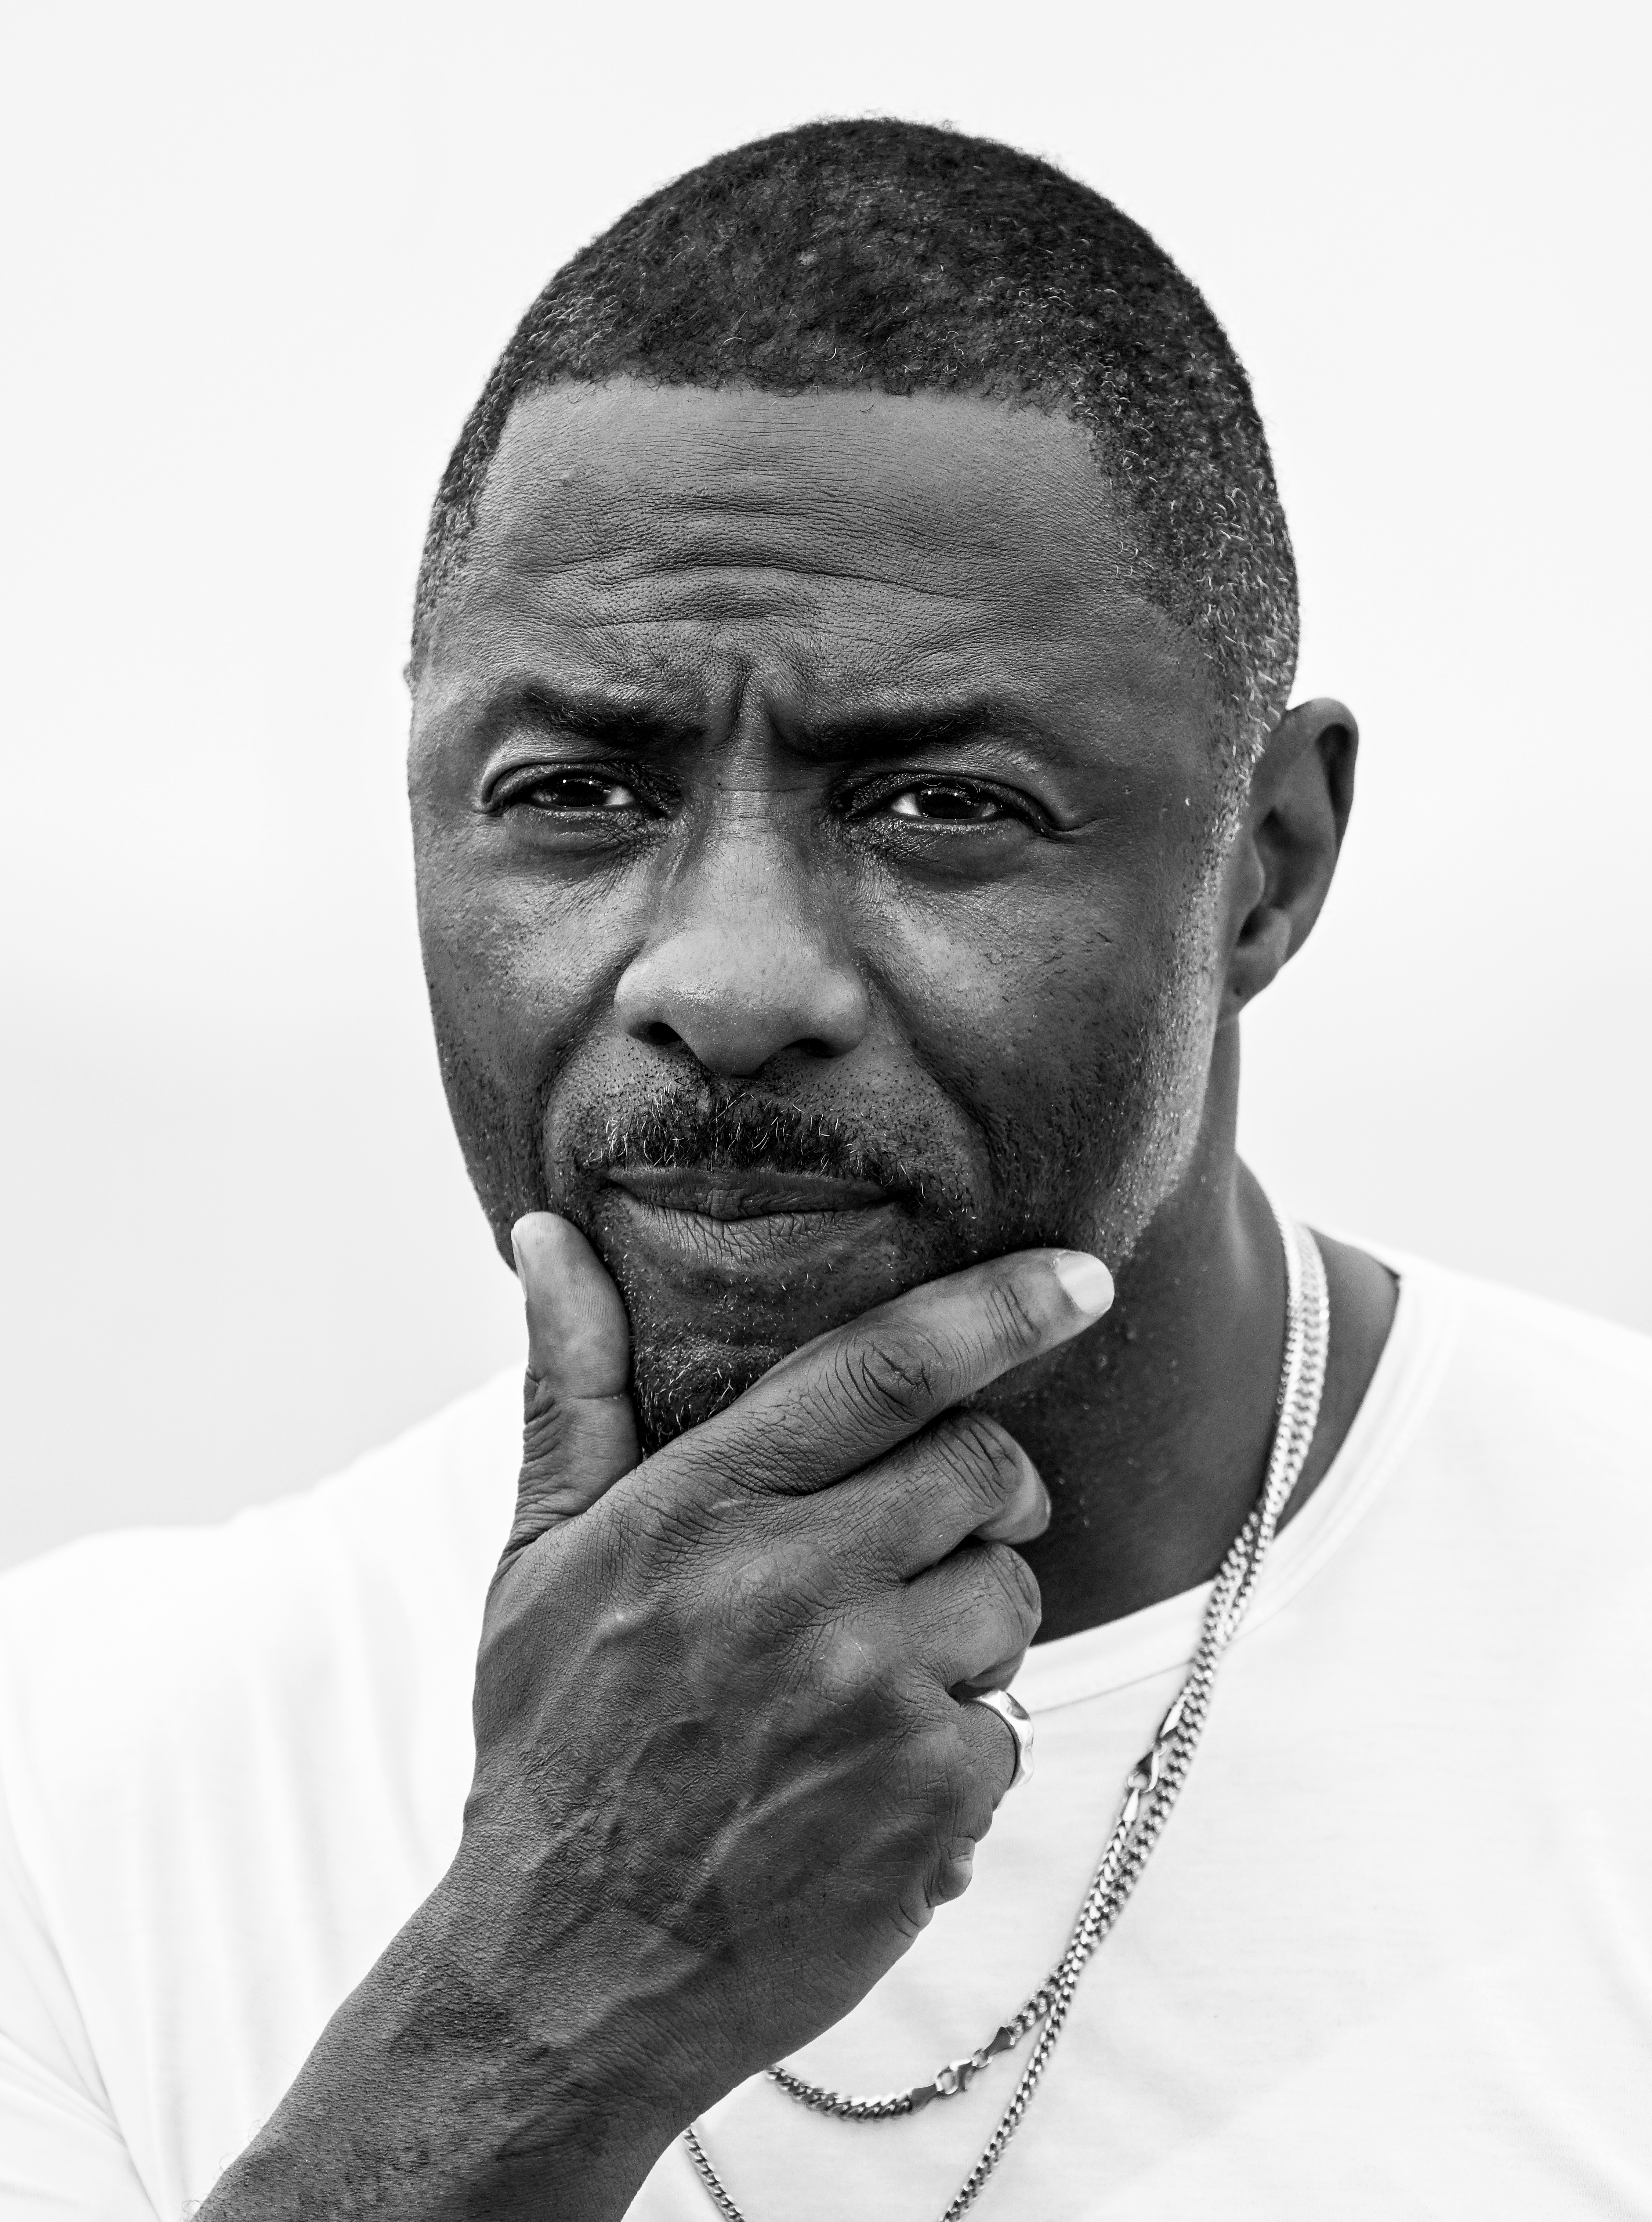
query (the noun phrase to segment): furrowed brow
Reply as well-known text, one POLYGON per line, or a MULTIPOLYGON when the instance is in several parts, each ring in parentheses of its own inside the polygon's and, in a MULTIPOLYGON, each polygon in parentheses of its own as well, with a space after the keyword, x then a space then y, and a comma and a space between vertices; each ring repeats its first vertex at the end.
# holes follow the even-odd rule
POLYGON ((988 735, 1017 739, 1048 738, 1020 707, 986 696, 950 704, 892 707, 835 719, 798 720, 796 732, 788 736, 816 755, 835 759, 858 759, 917 753, 988 735))
POLYGON ((529 723, 550 734, 586 742, 600 747, 667 748, 699 739, 704 729, 701 721, 670 712, 648 700, 564 690, 535 680, 506 689, 491 707, 487 722, 495 731, 510 723, 529 723))

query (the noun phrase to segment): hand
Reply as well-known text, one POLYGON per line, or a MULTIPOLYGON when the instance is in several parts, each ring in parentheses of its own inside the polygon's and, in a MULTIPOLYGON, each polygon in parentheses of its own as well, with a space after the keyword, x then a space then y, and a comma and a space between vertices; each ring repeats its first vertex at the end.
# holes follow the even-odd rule
POLYGON ((953 1408, 985 1384, 1090 1325, 1111 1294, 1103 1270, 1069 1253, 1023 1252, 920 1288, 792 1354, 722 1415, 638 1465, 623 1307, 593 1252, 568 1222, 538 1214, 516 1230, 530 1331, 524 1458, 516 1522, 485 1613, 476 1689, 477 1769, 457 1874, 486 1880, 504 1950, 494 1978, 503 1997, 579 1993, 602 2004, 585 2033, 586 2055, 678 2122, 842 2017, 910 1944, 939 1903, 961 1891, 1014 1760, 1003 1723, 951 1692, 1004 1677, 1036 1630, 1036 1584, 1012 1545, 1043 1531, 1048 1499, 1025 1453, 992 1419, 953 1408))
POLYGON ((719 1416, 639 1463, 623 1306, 593 1252, 568 1222, 536 1214, 516 1229, 530 1344, 517 1515, 485 1608, 474 1699, 478 1761, 460 1849, 447 1874, 336 2016, 277 2114, 202 2210, 216 2222, 284 2214, 617 2218, 672 2136, 726 2090, 841 2018, 904 1952, 941 1902, 961 1892, 1014 1759, 1004 1723, 953 1693, 1004 1677, 1036 1630, 1036 1585, 1013 1546, 1043 1531, 1048 1501, 1030 1462, 1005 1430, 961 1400, 1088 1327, 1111 1300, 1105 1269, 1075 1252, 1023 1252, 922 1287, 792 1353, 719 1416))

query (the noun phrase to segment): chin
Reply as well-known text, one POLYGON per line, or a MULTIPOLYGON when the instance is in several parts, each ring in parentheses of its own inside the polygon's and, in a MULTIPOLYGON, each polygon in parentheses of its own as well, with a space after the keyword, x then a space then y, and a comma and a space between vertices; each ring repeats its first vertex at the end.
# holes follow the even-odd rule
POLYGON ((646 1450, 654 1449, 726 1409, 774 1365, 802 1346, 980 1254, 953 1227, 903 1211, 846 1215, 863 1223, 847 1227, 821 1224, 775 1231, 773 1244, 734 1259, 720 1253, 716 1235, 703 1246, 700 1230, 641 1227, 633 1210, 604 1208, 585 1228, 620 1290, 631 1324, 633 1385, 641 1437, 646 1450))
POLYGON ((732 1346, 711 1343, 701 1338, 639 1341, 633 1352, 633 1395, 641 1446, 646 1456, 713 1418, 734 1403, 796 1345, 775 1342, 732 1346))

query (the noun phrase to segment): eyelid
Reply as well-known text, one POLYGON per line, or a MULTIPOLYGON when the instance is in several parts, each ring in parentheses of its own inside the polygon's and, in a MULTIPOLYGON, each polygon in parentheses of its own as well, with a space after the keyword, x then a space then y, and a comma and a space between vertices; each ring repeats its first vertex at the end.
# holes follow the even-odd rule
POLYGON ((1039 832, 1054 831, 1054 821, 1038 802, 1024 792, 992 779, 968 773, 948 770, 926 770, 892 773, 865 781, 845 799, 851 814, 890 802, 901 794, 923 787, 950 788, 982 795, 998 804, 1011 817, 1020 819, 1039 832))
POLYGON ((566 760, 539 759, 503 765, 485 774, 479 797, 482 808, 492 813, 530 796, 535 788, 550 780, 587 779, 630 788, 642 807, 657 809, 666 806, 660 779, 635 764, 587 757, 566 760))

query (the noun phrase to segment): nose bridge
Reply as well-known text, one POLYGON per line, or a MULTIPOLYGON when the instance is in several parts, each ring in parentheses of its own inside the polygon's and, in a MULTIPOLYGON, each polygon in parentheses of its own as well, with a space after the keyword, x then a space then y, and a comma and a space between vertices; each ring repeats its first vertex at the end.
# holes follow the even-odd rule
POLYGON ((769 790, 725 790, 688 834, 671 872, 652 931, 617 984, 616 1013, 627 1033, 662 1047, 684 1044, 708 1070, 746 1076, 789 1049, 820 1058, 846 1055, 864 1035, 867 1016, 867 992, 829 892, 812 867, 806 830, 780 796, 769 790))
POLYGON ((717 795, 687 841, 673 879, 669 909, 688 920, 719 921, 742 910, 767 920, 771 926, 806 938, 826 928, 829 904, 823 902, 806 825, 798 822, 806 815, 784 792, 754 786, 727 788, 717 795))

